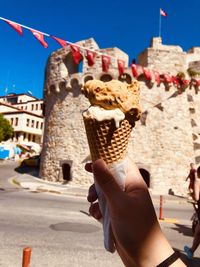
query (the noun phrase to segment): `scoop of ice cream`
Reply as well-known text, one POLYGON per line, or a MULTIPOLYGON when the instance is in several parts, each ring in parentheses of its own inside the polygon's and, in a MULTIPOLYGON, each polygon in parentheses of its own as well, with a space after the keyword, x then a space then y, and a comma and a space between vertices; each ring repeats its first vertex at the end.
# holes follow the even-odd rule
POLYGON ((104 82, 97 80, 90 80, 85 83, 82 89, 83 94, 89 99, 90 104, 94 106, 98 106, 108 110, 119 108, 123 113, 135 116, 135 119, 139 119, 141 111, 139 104, 139 85, 138 81, 134 81, 130 84, 116 80, 112 80, 108 82, 104 82))

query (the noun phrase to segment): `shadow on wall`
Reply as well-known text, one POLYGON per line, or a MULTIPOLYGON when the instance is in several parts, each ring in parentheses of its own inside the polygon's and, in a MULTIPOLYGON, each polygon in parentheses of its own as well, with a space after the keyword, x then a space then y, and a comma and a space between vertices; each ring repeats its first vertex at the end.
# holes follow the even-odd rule
POLYGON ((150 188, 150 173, 146 170, 142 168, 139 168, 140 173, 142 176, 148 188, 150 188))

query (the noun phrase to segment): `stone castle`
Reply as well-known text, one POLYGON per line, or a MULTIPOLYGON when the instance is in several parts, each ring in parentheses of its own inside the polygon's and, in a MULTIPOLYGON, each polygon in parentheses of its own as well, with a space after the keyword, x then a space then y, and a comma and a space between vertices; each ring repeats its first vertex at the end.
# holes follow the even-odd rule
MULTIPOLYGON (((142 72, 142 66, 148 68, 151 74, 156 70, 161 74, 180 75, 192 81, 191 75, 196 76, 200 73, 200 47, 191 48, 188 52, 184 52, 180 46, 163 45, 161 38, 153 38, 149 47, 138 56, 138 78, 140 82, 142 115, 132 132, 128 150, 128 156, 134 159, 150 188, 154 193, 165 194, 169 192, 182 195, 186 194, 188 185, 185 181, 188 174, 190 163, 200 164, 200 94, 197 86, 192 85, 179 88, 172 83, 161 81, 158 85, 152 75, 152 79, 147 81, 142 72)), ((45 124, 43 148, 42 153, 40 175, 43 179, 56 182, 63 182, 87 186, 92 183, 92 176, 84 171, 84 165, 89 159, 89 151, 82 116, 82 112, 89 106, 89 102, 81 93, 81 87, 87 80, 98 79, 105 81, 116 79, 130 83, 134 78, 130 67, 128 67, 128 55, 117 48, 100 49, 93 38, 76 43, 83 47, 101 52, 113 57, 108 73, 102 72, 101 56, 97 54, 94 66, 90 67, 83 56, 83 70, 78 72, 78 67, 74 62, 70 48, 62 48, 52 53, 49 58, 46 67, 44 93, 45 115, 45 124), (125 70, 123 75, 119 75, 117 64, 117 58, 123 59, 125 63, 125 70)))

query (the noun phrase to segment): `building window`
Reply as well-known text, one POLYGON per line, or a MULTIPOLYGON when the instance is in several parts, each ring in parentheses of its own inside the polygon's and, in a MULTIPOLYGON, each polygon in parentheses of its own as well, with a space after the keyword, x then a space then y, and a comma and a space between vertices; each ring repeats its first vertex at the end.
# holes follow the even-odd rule
POLYGON ((34 127, 34 120, 32 120, 31 123, 31 127, 35 128, 34 127))
POLYGON ((34 110, 34 105, 32 104, 31 106, 31 110, 34 110))
POLYGON ((13 125, 13 118, 11 118, 11 125, 13 125))
POLYGON ((37 130, 39 127, 39 122, 37 120, 36 125, 37 130))
POLYGON ((27 119, 27 121, 26 126, 29 127, 30 119, 27 119))
POLYGON ((15 126, 18 126, 18 118, 16 116, 15 122, 15 126))
POLYGON ((40 129, 43 129, 43 122, 41 122, 41 125, 40 129))
POLYGON ((43 104, 40 104, 40 109, 43 110, 43 104))
POLYGON ((31 134, 28 134, 28 141, 32 140, 31 139, 31 134))
POLYGON ((38 104, 36 104, 36 110, 38 110, 38 104))

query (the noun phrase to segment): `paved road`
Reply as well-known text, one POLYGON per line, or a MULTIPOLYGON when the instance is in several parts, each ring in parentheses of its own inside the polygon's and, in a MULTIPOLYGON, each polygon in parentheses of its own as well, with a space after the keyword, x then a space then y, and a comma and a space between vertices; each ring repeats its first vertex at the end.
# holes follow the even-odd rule
MULTIPOLYGON (((88 205, 85 198, 72 197, 45 193, 33 193, 12 185, 8 182, 8 178, 17 175, 14 170, 14 165, 10 166, 11 165, 0 165, 0 231, 0 267, 16 267, 21 266, 21 255, 24 247, 29 246, 33 248, 31 260, 31 267, 64 267, 68 266, 83 267, 90 266, 107 267, 111 266, 118 267, 122 265, 117 255, 113 255, 104 251, 103 247, 102 232, 98 223, 87 215, 88 205)), ((177 218, 179 222, 175 223, 161 222, 161 226, 174 248, 182 250, 183 244, 192 242, 192 233, 189 219, 193 209, 188 205, 183 205, 178 202, 165 201, 164 206, 164 213, 165 217, 177 218)), ((200 266, 200 262, 199 258, 200 254, 198 249, 196 254, 196 258, 188 263, 188 266, 200 266)), ((154 202, 158 208, 158 201, 156 198, 154 202)))

